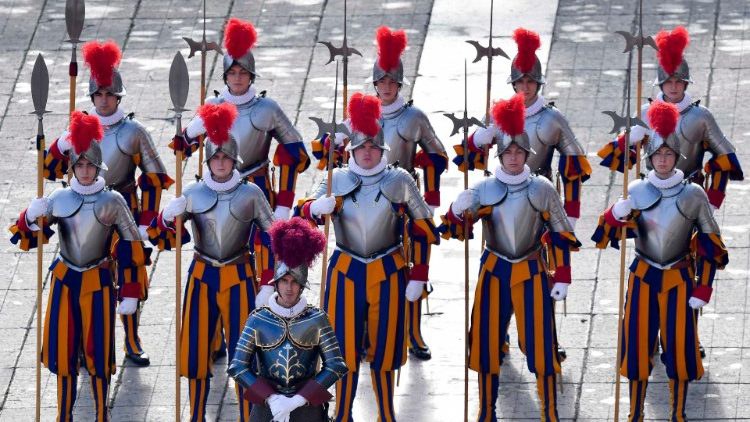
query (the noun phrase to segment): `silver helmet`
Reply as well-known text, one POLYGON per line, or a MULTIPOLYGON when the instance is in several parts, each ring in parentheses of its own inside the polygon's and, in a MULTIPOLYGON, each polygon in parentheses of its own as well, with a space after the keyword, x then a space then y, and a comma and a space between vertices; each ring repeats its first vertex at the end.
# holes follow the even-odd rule
POLYGON ((507 80, 507 83, 512 84, 516 82, 521 79, 524 75, 528 75, 529 77, 540 85, 547 83, 542 73, 542 68, 541 63, 538 58, 537 58, 531 71, 526 73, 523 72, 515 66, 515 58, 511 65, 511 73, 507 80))
POLYGON ((662 147, 665 146, 674 151, 678 157, 681 156, 680 149, 680 142, 677 133, 675 132, 664 138, 655 131, 651 131, 649 142, 646 143, 645 148, 646 157, 650 159, 652 155, 662 147))
POLYGON ((377 147, 384 151, 390 151, 390 148, 385 141, 382 129, 374 136, 369 136, 363 133, 355 131, 352 131, 352 135, 350 136, 349 143, 346 148, 347 151, 351 151, 365 144, 366 142, 371 141, 377 147))
POLYGON ((289 273, 297 283, 304 288, 308 285, 308 271, 314 262, 327 246, 327 240, 322 232, 300 217, 294 217, 288 220, 276 220, 268 231, 271 238, 271 247, 276 259, 276 265, 274 273, 274 283, 289 273))
POLYGON ((70 129, 67 136, 72 147, 70 151, 70 166, 73 167, 79 161, 84 158, 90 162, 100 170, 109 170, 103 160, 103 155, 99 142, 103 137, 103 129, 99 120, 96 116, 92 116, 79 111, 74 111, 71 116, 70 129))
POLYGON ((347 152, 353 150, 363 145, 368 141, 372 141, 374 145, 384 151, 389 151, 390 148, 385 141, 381 124, 381 107, 380 100, 376 97, 358 92, 353 94, 348 104, 350 133, 349 142, 346 148, 347 152))
POLYGON ((253 55, 251 51, 248 51, 247 53, 239 58, 235 58, 229 55, 228 53, 224 55, 223 60, 223 75, 225 79, 230 68, 234 65, 238 65, 242 68, 251 73, 254 78, 261 76, 255 71, 255 60, 253 55))
POLYGON ((103 161, 103 157, 101 148, 98 142, 92 142, 88 149, 79 154, 75 152, 75 149, 71 149, 70 154, 70 163, 71 167, 75 165, 81 158, 84 158, 90 162, 94 165, 100 170, 106 171, 109 169, 103 161))
POLYGON ((254 78, 259 76, 255 70, 255 60, 251 50, 255 45, 257 38, 257 33, 252 23, 235 18, 230 18, 225 28, 224 39, 224 43, 226 50, 223 60, 223 77, 225 78, 230 68, 236 64, 250 73, 254 78))
POLYGON ((403 62, 400 59, 397 66, 388 72, 381 68, 378 61, 376 60, 373 66, 372 76, 372 80, 373 84, 377 82, 387 76, 391 77, 394 81, 400 84, 410 85, 409 81, 404 76, 403 62))
POLYGON ((693 82, 690 76, 690 72, 689 67, 687 62, 684 58, 680 64, 673 74, 668 74, 660 64, 657 67, 657 74, 656 78, 653 83, 653 86, 660 86, 666 82, 670 78, 674 76, 680 80, 689 84, 693 82))
POLYGON ((276 265, 273 282, 275 282, 282 278, 288 274, 292 276, 295 282, 299 284, 302 288, 306 288, 308 284, 308 274, 309 268, 305 265, 301 265, 291 268, 287 266, 284 262, 280 262, 276 265))
POLYGON ((523 134, 513 136, 506 134, 503 137, 501 141, 498 145, 496 153, 496 157, 500 156, 509 148, 511 144, 515 143, 516 145, 530 154, 536 154, 530 144, 530 140, 526 132, 521 133, 523 134))
POLYGON ((239 154, 239 150, 238 145, 234 137, 230 134, 230 139, 221 145, 218 145, 211 141, 210 138, 206 138, 205 143, 205 160, 206 164, 215 154, 222 152, 235 161, 235 169, 238 164, 244 163, 239 154))
POLYGON ((117 70, 113 70, 112 84, 108 86, 99 86, 94 78, 90 78, 89 82, 88 95, 91 96, 93 95, 101 89, 103 89, 118 97, 124 97, 126 94, 126 90, 124 86, 120 72, 117 70))

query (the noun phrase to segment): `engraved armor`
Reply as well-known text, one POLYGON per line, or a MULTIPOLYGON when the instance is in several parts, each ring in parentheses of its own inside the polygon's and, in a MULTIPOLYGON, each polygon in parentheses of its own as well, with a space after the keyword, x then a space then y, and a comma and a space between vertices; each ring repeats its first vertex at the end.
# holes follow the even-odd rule
POLYGON ((79 271, 83 271, 99 264, 108 257, 113 233, 116 231, 121 239, 129 241, 139 240, 139 235, 137 226, 123 197, 118 193, 106 189, 90 195, 82 195, 69 188, 57 190, 50 195, 47 213, 51 224, 57 223, 60 234, 60 255, 68 266, 79 271))
POLYGON ((390 148, 388 155, 389 165, 398 161, 400 167, 412 173, 414 169, 413 163, 418 144, 426 153, 445 153, 445 148, 436 135, 426 115, 419 109, 408 103, 393 113, 383 115, 381 122, 382 130, 385 142, 390 148))
MULTIPOLYGON (((238 169, 243 177, 270 163, 268 159, 272 138, 277 139, 279 143, 286 144, 295 143, 301 141, 301 136, 289 119, 274 100, 261 96, 257 96, 246 103, 237 105, 238 116, 231 129, 231 134, 238 144, 239 156, 242 161, 242 168, 238 169)), ((217 104, 224 102, 223 98, 217 97, 207 100, 207 102, 217 104)))
POLYGON ((271 208, 261 190, 256 185, 249 183, 241 183, 231 190, 223 192, 217 192, 211 189, 203 182, 196 182, 187 187, 184 194, 187 200, 186 214, 192 221, 195 250, 209 260, 221 263, 231 261, 248 251, 248 243, 252 225, 256 223, 263 232, 269 229, 273 220, 271 208))
POLYGON ((101 174, 108 186, 113 186, 117 189, 133 181, 136 167, 133 156, 139 153, 140 157, 140 167, 144 173, 159 173, 166 174, 166 169, 158 154, 150 135, 140 123, 133 119, 127 117, 112 126, 105 126, 104 137, 100 144, 104 161, 108 169, 101 174))
POLYGON ((276 392, 290 396, 296 394, 309 380, 313 380, 326 390, 348 371, 341 356, 338 343, 325 313, 318 309, 308 305, 299 315, 287 318, 277 314, 268 307, 262 307, 252 312, 239 339, 234 357, 227 371, 242 387, 249 388, 259 377, 267 380, 276 392), (316 363, 319 355, 322 359, 322 369, 316 373, 316 363), (251 369, 253 361, 257 362, 257 369, 251 369))

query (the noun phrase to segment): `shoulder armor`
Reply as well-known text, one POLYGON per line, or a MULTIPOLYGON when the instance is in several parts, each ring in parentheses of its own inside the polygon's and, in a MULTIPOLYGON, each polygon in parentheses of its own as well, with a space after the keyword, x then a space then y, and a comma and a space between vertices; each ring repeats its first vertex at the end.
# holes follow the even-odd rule
POLYGON ((311 305, 307 305, 302 317, 294 320, 289 323, 289 337, 294 343, 304 348, 311 348, 319 345, 320 332, 327 322, 327 315, 317 308, 311 305))
POLYGON ((385 170, 385 174, 380 182, 380 188, 383 195, 393 203, 406 203, 410 196, 409 185, 415 183, 413 177, 405 170, 399 167, 390 167, 385 170))
POLYGON ((106 189, 96 194, 98 197, 94 203, 94 214, 99 222, 106 226, 110 226, 118 222, 121 213, 130 211, 124 198, 120 193, 106 189))
POLYGON ((84 201, 82 196, 69 188, 59 189, 53 192, 49 197, 50 204, 49 206, 53 217, 60 218, 68 217, 76 213, 83 203, 84 201))
POLYGON ((141 138, 148 136, 145 129, 138 121, 126 118, 124 118, 117 129, 117 144, 119 149, 124 153, 131 156, 140 152, 139 149, 141 142, 141 138))
POLYGON ((539 212, 549 211, 548 201, 553 198, 559 197, 557 192, 551 182, 546 177, 540 176, 531 176, 527 191, 527 195, 532 206, 539 212))
POLYGON ((344 196, 352 192, 361 184, 361 180, 355 173, 347 169, 337 168, 333 170, 332 185, 332 195, 337 196, 344 196))
POLYGON ((249 222, 255 218, 258 208, 256 204, 259 200, 266 201, 265 196, 260 188, 256 185, 252 183, 242 183, 234 190, 230 205, 230 211, 232 215, 240 221, 245 222, 249 222))
POLYGON ((628 196, 632 199, 634 209, 643 210, 650 208, 660 201, 662 196, 661 191, 646 180, 639 179, 630 183, 628 187, 628 196))
POLYGON ((495 177, 489 177, 478 183, 473 189, 477 192, 480 206, 490 206, 498 204, 504 200, 508 192, 508 188, 506 184, 500 181, 495 177))
POLYGON ((262 96, 257 97, 250 113, 250 119, 253 126, 257 129, 265 131, 271 130, 275 125, 276 117, 278 113, 281 113, 281 109, 275 101, 269 98, 262 96))
POLYGON ((187 200, 187 205, 186 212, 193 214, 199 214, 204 213, 214 207, 218 200, 218 194, 212 190, 203 182, 195 182, 188 185, 185 189, 183 193, 187 200))
POLYGON ((272 348, 277 346, 284 340, 286 332, 285 325, 281 318, 272 312, 269 307, 265 306, 254 310, 250 315, 246 324, 256 327, 256 346, 263 348, 272 348), (263 327, 270 327, 276 327, 276 329, 263 329, 263 327))
POLYGON ((693 183, 688 182, 682 191, 679 195, 676 202, 679 210, 687 219, 697 219, 700 213, 701 209, 710 206, 708 200, 707 196, 703 189, 698 185, 693 183))
POLYGON ((422 132, 424 128, 431 126, 425 114, 419 109, 411 105, 411 101, 405 106, 403 111, 398 118, 397 130, 400 137, 411 142, 419 141, 423 134, 422 132))

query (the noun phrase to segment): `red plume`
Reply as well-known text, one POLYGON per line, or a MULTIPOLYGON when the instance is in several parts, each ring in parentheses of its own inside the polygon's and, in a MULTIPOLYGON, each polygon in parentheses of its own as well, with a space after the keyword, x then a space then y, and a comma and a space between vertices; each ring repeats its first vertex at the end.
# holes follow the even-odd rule
POLYGON ((85 62, 90 69, 91 75, 96 82, 98 86, 103 87, 111 86, 113 81, 113 72, 118 66, 120 62, 122 54, 120 49, 114 41, 110 40, 103 43, 95 41, 91 41, 84 44, 82 48, 83 56, 85 62))
POLYGON ((377 135, 380 130, 380 125, 379 120, 381 116, 381 107, 380 100, 375 96, 362 94, 358 92, 351 96, 348 106, 350 121, 352 130, 362 133, 369 137, 373 137, 377 135))
POLYGON ((76 154, 80 154, 88 150, 92 142, 99 142, 103 137, 103 129, 98 117, 92 115, 88 115, 79 111, 74 111, 71 116, 70 128, 68 138, 76 154))
POLYGON ((662 138, 666 138, 675 131, 679 117, 679 112, 677 108, 674 104, 661 101, 655 101, 649 106, 647 114, 650 125, 662 138))
POLYGON ((532 71, 537 59, 535 52, 540 48, 541 44, 540 38, 537 33, 527 29, 521 28, 517 28, 513 33, 513 38, 517 44, 518 52, 512 64, 523 73, 528 73, 532 71))
POLYGON ((286 221, 280 220, 275 221, 269 230, 272 250, 276 259, 284 263, 291 268, 297 267, 303 265, 310 267, 319 254, 323 251, 327 244, 325 236, 318 230, 312 227, 310 223, 299 217, 294 217, 286 221))
POLYGON ((238 114, 235 104, 224 102, 219 104, 205 104, 198 109, 197 113, 203 121, 207 136, 215 145, 220 146, 228 141, 230 130, 238 114))
POLYGON ((242 57, 254 46, 257 39, 257 34, 253 25, 249 22, 234 18, 229 18, 225 29, 224 42, 228 54, 232 57, 237 59, 242 57))
POLYGON ((407 45, 407 37, 404 30, 393 31, 386 26, 380 26, 377 30, 376 35, 376 39, 378 46, 378 63, 379 67, 387 72, 391 71, 398 66, 400 58, 407 45))
POLYGON ((663 30, 656 35, 655 40, 658 48, 657 57, 660 65, 665 70, 667 74, 672 75, 683 61, 683 53, 689 42, 689 35, 686 29, 682 26, 677 26, 674 30, 670 32, 663 30))
POLYGON ((520 135, 524 132, 525 122, 525 106, 523 93, 515 94, 510 100, 501 100, 495 103, 492 108, 492 114, 495 124, 499 126, 505 134, 512 136, 520 135))

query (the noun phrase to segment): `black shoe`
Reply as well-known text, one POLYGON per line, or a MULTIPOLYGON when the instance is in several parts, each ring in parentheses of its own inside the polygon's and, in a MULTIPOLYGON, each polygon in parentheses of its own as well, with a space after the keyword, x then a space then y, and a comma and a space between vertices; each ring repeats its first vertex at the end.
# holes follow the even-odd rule
POLYGON ((146 367, 150 365, 150 361, 149 357, 146 353, 142 353, 138 355, 134 354, 127 354, 126 352, 126 358, 131 361, 134 365, 141 367, 146 367))
POLYGON ((706 353, 704 348, 700 342, 699 344, 699 350, 701 358, 705 358, 706 357, 706 353))
POLYGON ((227 353, 225 348, 220 348, 220 349, 213 352, 211 358, 214 363, 221 359, 226 357, 227 353))
POLYGON ((557 347, 557 351, 560 363, 564 362, 567 358, 567 354, 564 348, 558 344, 557 347))
POLYGON ((430 347, 424 347, 424 348, 416 346, 412 347, 409 347, 408 351, 412 355, 418 359, 425 361, 431 359, 431 352, 429 348, 430 347))

